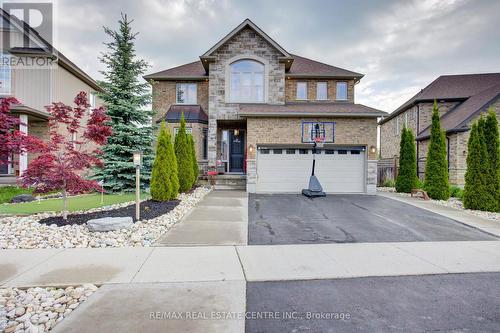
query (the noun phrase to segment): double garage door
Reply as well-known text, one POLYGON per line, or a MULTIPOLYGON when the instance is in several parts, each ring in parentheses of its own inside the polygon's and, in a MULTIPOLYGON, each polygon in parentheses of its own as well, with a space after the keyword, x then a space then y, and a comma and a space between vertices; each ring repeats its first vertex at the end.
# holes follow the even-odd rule
MULTIPOLYGON (((257 174, 256 189, 257 193, 300 193, 302 189, 307 188, 312 168, 312 149, 284 148, 260 148, 257 155, 257 174)), ((337 149, 319 149, 316 153, 316 164, 315 173, 326 193, 365 193, 365 151, 362 147, 342 148, 337 149)))

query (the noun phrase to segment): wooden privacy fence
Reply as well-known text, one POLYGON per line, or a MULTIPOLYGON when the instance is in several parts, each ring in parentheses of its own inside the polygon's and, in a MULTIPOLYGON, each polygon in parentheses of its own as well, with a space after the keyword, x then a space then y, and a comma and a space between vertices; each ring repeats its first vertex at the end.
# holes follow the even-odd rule
POLYGON ((397 176, 398 168, 398 159, 396 157, 392 158, 380 159, 378 162, 378 184, 376 185, 380 186, 387 180, 395 180, 397 176))

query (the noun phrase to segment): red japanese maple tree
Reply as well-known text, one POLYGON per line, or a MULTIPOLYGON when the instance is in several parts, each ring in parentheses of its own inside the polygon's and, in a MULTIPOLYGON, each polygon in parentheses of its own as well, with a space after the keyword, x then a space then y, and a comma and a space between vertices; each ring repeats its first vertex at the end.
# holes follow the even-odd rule
POLYGON ((94 190, 102 191, 102 187, 95 181, 84 176, 91 168, 103 166, 100 158, 101 152, 97 147, 106 143, 108 138, 111 134, 111 128, 105 123, 110 119, 102 106, 91 110, 85 127, 81 124, 83 116, 89 111, 90 105, 85 92, 80 92, 74 100, 76 106, 72 107, 59 102, 46 107, 51 116, 49 120, 50 134, 50 139, 45 151, 28 164, 28 168, 22 177, 23 185, 34 187, 36 192, 41 193, 52 191, 61 191, 64 204, 63 218, 67 220, 67 195, 88 192, 94 190))
POLYGON ((45 143, 37 137, 23 133, 19 128, 22 124, 19 117, 11 113, 11 104, 20 104, 18 100, 13 97, 0 98, 0 165, 6 165, 14 162, 9 158, 15 155, 28 152, 33 153, 43 151, 46 147, 45 143))

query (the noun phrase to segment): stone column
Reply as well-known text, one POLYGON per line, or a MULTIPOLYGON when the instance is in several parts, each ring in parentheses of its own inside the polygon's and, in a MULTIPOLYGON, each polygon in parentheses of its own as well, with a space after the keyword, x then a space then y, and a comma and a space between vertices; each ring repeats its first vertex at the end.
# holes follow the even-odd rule
POLYGON ((377 170, 378 166, 377 165, 378 161, 376 160, 368 160, 367 169, 367 194, 376 194, 377 178, 377 170))
MULTIPOLYGON (((28 157, 27 152, 24 152, 19 155, 19 176, 22 176, 25 171, 27 170, 28 164, 28 157)), ((28 134, 28 116, 24 114, 22 114, 18 117, 20 118, 20 123, 19 128, 20 132, 26 135, 28 134)))
POLYGON ((216 166, 217 156, 217 120, 214 118, 210 119, 209 118, 208 129, 208 166, 210 167, 214 167, 216 166))

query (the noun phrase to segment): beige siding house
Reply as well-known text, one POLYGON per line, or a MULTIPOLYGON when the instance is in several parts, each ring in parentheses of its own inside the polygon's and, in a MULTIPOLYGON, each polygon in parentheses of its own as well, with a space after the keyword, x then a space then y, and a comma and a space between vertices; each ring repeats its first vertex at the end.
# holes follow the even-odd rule
POLYGON ((204 171, 215 170, 219 173, 217 181, 245 188, 250 192, 269 192, 298 193, 303 188, 307 188, 312 162, 313 140, 324 140, 324 147, 317 152, 317 174, 326 192, 335 193, 371 193, 375 191, 377 161, 377 118, 386 115, 385 112, 355 103, 355 87, 364 75, 293 54, 286 50, 252 22, 247 19, 234 29, 195 61, 190 63, 145 76, 153 88, 153 107, 158 116, 157 121, 166 120, 174 135, 180 117, 183 112, 197 144, 198 159, 204 171))
MULTIPOLYGON (((43 138, 48 138, 48 114, 44 107, 54 102, 62 102, 69 105, 73 105, 73 100, 80 91, 86 92, 93 108, 102 104, 95 95, 102 90, 94 80, 74 64, 61 53, 54 49, 33 30, 23 31, 20 27, 22 22, 2 11, 1 12, 2 20, 1 33, 2 41, 9 37, 10 42, 7 48, 2 44, 2 64, 0 72, 0 98, 13 96, 21 103, 12 106, 11 111, 19 116, 22 123, 19 130, 43 138), (29 45, 25 44, 25 39, 29 40, 29 45), (24 64, 30 63, 31 65, 23 65, 20 61, 24 61, 24 64), (6 59, 14 60, 9 63, 6 59)), ((11 163, 0 166, 0 184, 11 184, 16 182, 16 178, 22 175, 32 157, 27 154, 8 157, 11 163)))
MULTIPOLYGON (((467 145, 471 123, 491 107, 496 111, 498 117, 500 118, 500 73, 484 74, 445 75, 438 78, 388 116, 384 118, 379 122, 381 129, 381 165, 392 165, 398 159, 402 126, 412 129, 416 137, 417 153, 418 164, 417 169, 419 177, 423 179, 430 133, 430 127, 434 101, 437 102, 441 119, 441 125, 446 132, 447 144, 447 153, 450 183, 461 186, 465 183, 464 178, 466 170, 467 145)), ((392 172, 388 177, 393 178, 392 172)))

